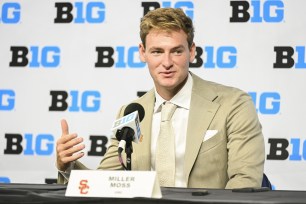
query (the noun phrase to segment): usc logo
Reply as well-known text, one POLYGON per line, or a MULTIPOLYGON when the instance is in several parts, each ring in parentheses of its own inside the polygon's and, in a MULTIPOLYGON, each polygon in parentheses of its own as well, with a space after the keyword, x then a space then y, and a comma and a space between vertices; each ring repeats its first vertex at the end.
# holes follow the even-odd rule
POLYGON ((80 194, 87 194, 88 192, 89 186, 87 185, 88 181, 89 180, 81 180, 80 183, 79 187, 80 191, 80 194))

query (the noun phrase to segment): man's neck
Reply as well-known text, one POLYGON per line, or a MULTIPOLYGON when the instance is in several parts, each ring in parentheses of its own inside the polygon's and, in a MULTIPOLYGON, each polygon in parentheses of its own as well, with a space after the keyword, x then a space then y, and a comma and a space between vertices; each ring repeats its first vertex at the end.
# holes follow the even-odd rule
POLYGON ((187 81, 188 77, 188 74, 187 76, 183 82, 177 86, 173 88, 166 89, 156 90, 157 92, 164 100, 169 101, 183 88, 187 81))

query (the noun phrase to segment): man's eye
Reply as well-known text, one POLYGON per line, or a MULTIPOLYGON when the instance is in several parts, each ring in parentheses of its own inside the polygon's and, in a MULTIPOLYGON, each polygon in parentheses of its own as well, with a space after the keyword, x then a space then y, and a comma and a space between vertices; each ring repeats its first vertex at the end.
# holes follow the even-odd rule
POLYGON ((176 55, 178 55, 182 54, 183 51, 181 50, 175 50, 174 53, 176 55))
POLYGON ((155 50, 150 53, 155 54, 160 54, 161 52, 162 51, 155 50))

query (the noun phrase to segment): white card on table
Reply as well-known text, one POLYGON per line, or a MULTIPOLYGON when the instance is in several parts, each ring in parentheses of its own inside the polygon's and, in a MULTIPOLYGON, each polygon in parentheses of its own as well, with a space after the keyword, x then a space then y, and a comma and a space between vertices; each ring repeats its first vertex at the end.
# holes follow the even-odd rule
POLYGON ((156 198, 161 198, 162 196, 158 180, 156 176, 156 172, 152 171, 113 171, 91 170, 72 170, 70 175, 68 184, 65 196, 90 197, 104 197, 127 198, 139 197, 156 198))

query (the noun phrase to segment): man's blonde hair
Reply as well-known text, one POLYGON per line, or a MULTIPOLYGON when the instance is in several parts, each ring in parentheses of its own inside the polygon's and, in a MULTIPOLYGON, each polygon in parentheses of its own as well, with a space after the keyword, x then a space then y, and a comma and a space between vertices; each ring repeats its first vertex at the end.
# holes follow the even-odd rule
POLYGON ((140 37, 144 47, 146 47, 145 40, 146 42, 146 37, 152 28, 153 29, 169 32, 174 31, 178 31, 182 30, 186 33, 187 37, 187 41, 190 48, 191 47, 193 43, 194 33, 194 29, 192 21, 188 16, 186 16, 182 9, 176 8, 158 8, 158 9, 150 11, 141 19, 140 28, 140 37))

